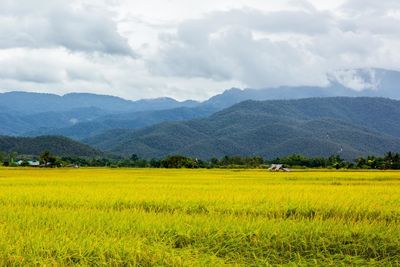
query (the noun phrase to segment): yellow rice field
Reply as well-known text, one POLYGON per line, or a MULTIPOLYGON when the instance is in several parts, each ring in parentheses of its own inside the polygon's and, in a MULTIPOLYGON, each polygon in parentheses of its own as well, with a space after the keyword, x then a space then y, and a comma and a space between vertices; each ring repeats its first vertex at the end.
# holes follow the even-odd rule
POLYGON ((0 168, 0 265, 50 265, 177 266, 211 266, 234 265, 258 266, 281 265, 353 265, 400 266, 400 172, 330 172, 319 171, 280 173, 270 173, 264 170, 174 170, 152 169, 15 169, 0 168))

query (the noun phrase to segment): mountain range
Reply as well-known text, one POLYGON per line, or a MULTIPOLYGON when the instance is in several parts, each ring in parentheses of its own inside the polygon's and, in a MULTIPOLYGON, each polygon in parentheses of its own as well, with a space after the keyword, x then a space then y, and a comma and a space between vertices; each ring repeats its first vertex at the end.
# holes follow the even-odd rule
POLYGON ((62 96, 51 94, 44 94, 21 92, 0 93, 0 135, 29 136, 34 136, 50 134, 67 136, 79 140, 90 137, 110 129, 136 129, 167 121, 177 121, 205 117, 215 112, 246 100, 298 99, 316 97, 350 96, 355 97, 359 96, 384 97, 395 99, 400 99, 400 90, 396 90, 400 82, 400 72, 380 69, 356 69, 340 73, 330 78, 330 84, 326 87, 286 87, 242 90, 233 88, 202 102, 189 100, 180 102, 170 98, 146 99, 135 101, 126 100, 118 97, 83 93, 73 93, 62 96), (350 82, 364 86, 363 90, 346 87, 350 82))
MULTIPOLYGON (((137 153, 147 157, 158 157, 173 153, 179 153, 201 157, 241 154, 246 155, 260 154, 267 156, 285 154, 294 151, 309 155, 325 154, 341 151, 350 157, 368 152, 380 153, 381 149, 369 146, 380 141, 395 148, 398 136, 398 117, 391 116, 392 112, 397 110, 391 106, 399 103, 374 97, 400 99, 400 72, 380 69, 355 69, 340 71, 329 76, 330 83, 325 87, 305 86, 256 89, 239 89, 233 88, 202 102, 190 100, 180 102, 170 98, 146 99, 133 101, 111 96, 82 93, 73 93, 62 96, 57 95, 22 92, 0 93, 0 136, 64 136, 93 145, 97 148, 119 154, 137 153), (340 129, 351 137, 363 132, 365 138, 376 138, 363 145, 354 145, 359 140, 348 140, 342 143, 344 137, 328 134, 328 129, 340 129), (268 149, 260 147, 256 138, 257 134, 268 136, 273 135, 279 136, 278 132, 289 135, 287 139, 271 138, 275 146, 268 142, 268 149), (263 108, 275 108, 274 112, 267 113, 255 110, 246 113, 244 108, 251 110, 252 106, 267 105, 263 108), (321 143, 319 153, 313 145, 299 146, 298 143, 321 143), (313 115, 308 117, 298 117, 302 112, 313 108, 313 115), (347 105, 357 105, 344 115, 338 111, 347 110, 347 105), (371 114, 370 110, 375 104, 378 118, 371 114), (249 100, 278 100, 270 102, 245 102, 249 100), (338 96, 359 99, 360 104, 338 96), (254 147, 245 140, 250 138, 258 145, 254 147), (369 115, 364 117, 360 116, 361 111, 369 115), (332 108, 327 112, 323 113, 327 106, 332 108), (245 112, 249 121, 242 117, 245 112), (247 129, 247 136, 241 128, 247 129), (296 135, 300 140, 293 141, 296 135), (287 146, 298 149, 287 149, 287 146), (211 129, 210 133, 203 129, 211 129), (391 118, 391 125, 387 119, 391 118), (322 118, 319 114, 325 114, 322 118)), ((382 146, 385 150, 391 148, 382 146)))
POLYGON ((120 154, 129 154, 134 153, 147 158, 162 157, 172 154, 179 154, 202 158, 221 157, 226 155, 259 156, 271 158, 297 153, 309 156, 328 156, 334 154, 339 154, 348 159, 353 159, 358 156, 372 154, 382 154, 391 150, 400 152, 400 101, 381 98, 360 97, 356 98, 344 97, 315 98, 295 100, 245 101, 216 113, 207 118, 178 122, 167 122, 137 130, 112 130, 91 138, 85 139, 84 142, 104 151, 120 154))

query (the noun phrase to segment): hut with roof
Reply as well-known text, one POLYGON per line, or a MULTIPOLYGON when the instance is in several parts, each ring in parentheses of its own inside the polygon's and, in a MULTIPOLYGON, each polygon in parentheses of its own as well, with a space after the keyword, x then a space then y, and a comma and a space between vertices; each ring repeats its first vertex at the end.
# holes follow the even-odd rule
POLYGON ((268 169, 269 171, 280 172, 278 171, 290 172, 291 170, 287 168, 285 168, 283 164, 272 164, 270 168, 268 169))

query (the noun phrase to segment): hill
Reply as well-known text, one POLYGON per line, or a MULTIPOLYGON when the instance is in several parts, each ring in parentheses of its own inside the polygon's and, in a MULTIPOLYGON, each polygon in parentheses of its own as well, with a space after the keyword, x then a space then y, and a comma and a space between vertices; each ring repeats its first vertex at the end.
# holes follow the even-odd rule
POLYGON ((7 152, 17 152, 18 154, 33 155, 40 155, 43 151, 48 150, 52 153, 61 156, 72 156, 89 157, 98 156, 102 154, 101 152, 85 144, 83 144, 61 136, 43 136, 31 138, 27 137, 20 137, 0 136, 0 151, 7 152))
POLYGON ((380 98, 360 98, 337 97, 333 98, 316 98, 296 100, 256 101, 246 101, 216 113, 207 118, 181 122, 163 123, 138 130, 115 130, 84 140, 89 144, 100 149, 121 154, 128 154, 135 153, 147 158, 156 157, 161 157, 171 154, 181 154, 189 156, 203 158, 220 157, 226 155, 240 155, 244 156, 259 155, 270 158, 296 153, 300 153, 309 156, 328 156, 334 154, 339 154, 348 159, 352 159, 358 156, 372 154, 382 154, 390 150, 400 151, 400 101, 380 98))
POLYGON ((31 114, 24 114, 13 112, 0 111, 0 121, 2 126, 0 129, 0 135, 31 135, 28 133, 32 132, 39 133, 36 135, 53 135, 50 130, 69 127, 81 122, 88 122, 105 115, 109 113, 98 108, 91 108, 82 108, 72 109, 68 111, 51 112, 47 112, 31 114))
MULTIPOLYGON (((96 133, 112 128, 138 128, 163 121, 186 119, 203 116, 202 109, 196 110, 197 102, 193 101, 179 102, 170 98, 146 99, 135 101, 131 101, 111 96, 77 93, 73 93, 62 96, 51 94, 45 94, 22 92, 11 92, 0 94, 0 135, 28 136, 51 135, 62 135, 78 139, 90 136, 96 133)), ((208 115, 212 109, 208 109, 204 112, 208 115)))
POLYGON ((74 124, 67 122, 68 127, 52 128, 41 128, 25 133, 28 135, 33 136, 49 134, 54 135, 63 135, 78 140, 90 137, 101 133, 107 130, 116 129, 137 129, 163 122, 172 121, 180 121, 209 116, 216 109, 210 108, 192 108, 182 107, 174 109, 134 112, 115 114, 109 114, 101 116, 91 120, 87 120, 74 124))

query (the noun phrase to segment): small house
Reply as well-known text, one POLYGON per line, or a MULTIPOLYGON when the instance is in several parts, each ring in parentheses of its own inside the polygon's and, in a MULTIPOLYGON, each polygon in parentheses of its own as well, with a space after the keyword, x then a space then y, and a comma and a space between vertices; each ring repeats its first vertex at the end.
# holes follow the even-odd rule
POLYGON ((34 167, 39 167, 40 166, 40 162, 36 160, 32 160, 28 161, 29 166, 34 167))
POLYGON ((271 171, 280 172, 278 171, 290 172, 290 170, 291 169, 285 168, 283 164, 272 164, 270 168, 267 170, 271 171))

